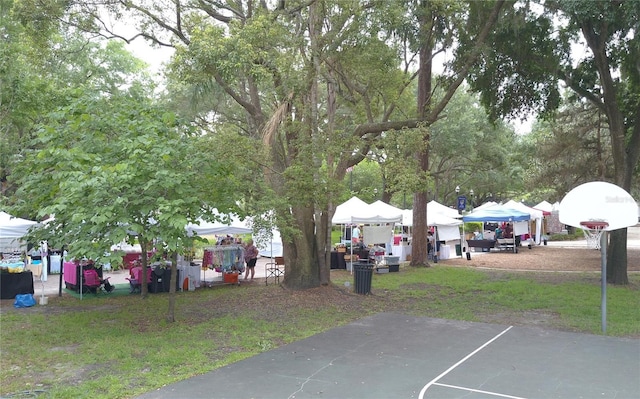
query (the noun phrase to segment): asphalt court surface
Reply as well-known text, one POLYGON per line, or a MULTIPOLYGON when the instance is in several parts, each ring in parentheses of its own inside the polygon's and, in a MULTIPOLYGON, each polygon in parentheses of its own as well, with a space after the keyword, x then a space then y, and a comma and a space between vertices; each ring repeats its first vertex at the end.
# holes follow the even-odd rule
POLYGON ((631 399, 640 397, 640 340, 563 332, 532 327, 519 327, 418 317, 394 313, 380 313, 285 346, 255 356, 205 374, 167 386, 139 397, 143 399, 158 398, 461 398, 602 398, 631 399))

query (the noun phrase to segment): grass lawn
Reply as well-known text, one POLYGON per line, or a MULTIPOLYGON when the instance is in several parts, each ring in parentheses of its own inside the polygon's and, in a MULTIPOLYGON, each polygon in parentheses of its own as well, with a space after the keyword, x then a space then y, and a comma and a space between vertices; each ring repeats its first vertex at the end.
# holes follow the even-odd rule
MULTIPOLYGON (((402 312, 410 315, 515 325, 534 325, 546 328, 600 334, 600 294, 599 273, 545 273, 478 270, 456 267, 411 268, 403 265, 400 272, 373 276, 371 295, 357 295, 352 292, 353 276, 343 270, 332 270, 332 286, 294 292, 258 282, 237 286, 221 286, 176 294, 176 323, 166 323, 169 294, 155 294, 143 299, 132 295, 103 298, 86 297, 82 302, 73 296, 49 297, 49 305, 15 310, 11 301, 3 301, 0 313, 0 397, 42 391, 49 398, 127 398, 222 366, 382 311, 402 312)), ((608 335, 640 338, 640 274, 631 274, 629 287, 608 287, 608 335)))

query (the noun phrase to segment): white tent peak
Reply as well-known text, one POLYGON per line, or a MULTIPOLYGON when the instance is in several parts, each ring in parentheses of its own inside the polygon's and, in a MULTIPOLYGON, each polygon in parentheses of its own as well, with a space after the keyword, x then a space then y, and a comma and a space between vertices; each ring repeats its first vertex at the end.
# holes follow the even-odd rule
POLYGON ((351 216, 357 211, 369 206, 366 202, 355 196, 353 196, 348 200, 341 204, 337 206, 334 215, 332 219, 332 224, 346 224, 351 223, 351 216))
POLYGON ((366 224, 389 223, 402 223, 402 210, 391 205, 385 203, 381 201, 377 201, 372 204, 368 204, 356 197, 353 197, 344 203, 337 206, 336 211, 332 219, 332 224, 353 224, 361 223, 366 224))
POLYGON ((427 214, 431 213, 435 213, 443 215, 452 218, 460 218, 462 215, 459 214, 458 210, 444 205, 432 199, 427 205, 427 214))
POLYGON ((534 206, 533 208, 541 210, 544 212, 552 212, 553 210, 553 205, 547 201, 545 200, 542 201, 534 206))

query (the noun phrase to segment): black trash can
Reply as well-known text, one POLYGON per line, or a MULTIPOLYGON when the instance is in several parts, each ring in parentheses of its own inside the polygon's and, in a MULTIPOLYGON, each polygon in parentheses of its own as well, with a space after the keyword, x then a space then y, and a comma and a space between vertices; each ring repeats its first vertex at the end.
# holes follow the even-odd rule
MULTIPOLYGON (((154 293, 169 292, 171 283, 171 269, 162 267, 156 267, 152 274, 152 280, 149 286, 149 292, 154 293)), ((175 282, 176 288, 176 292, 179 291, 179 269, 177 272, 177 278, 175 282)))
POLYGON ((353 263, 354 277, 354 282, 355 292, 359 294, 370 294, 371 288, 372 279, 373 271, 373 264, 363 262, 353 263))

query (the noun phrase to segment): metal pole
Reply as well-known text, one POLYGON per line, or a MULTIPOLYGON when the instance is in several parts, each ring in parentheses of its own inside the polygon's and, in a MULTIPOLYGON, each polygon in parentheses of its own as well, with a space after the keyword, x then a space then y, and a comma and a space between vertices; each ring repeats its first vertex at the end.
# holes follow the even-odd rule
POLYGON ((606 335, 606 314, 607 310, 606 301, 607 277, 607 232, 606 230, 602 232, 601 239, 601 317, 602 333, 606 335))
POLYGON ((353 239, 353 222, 350 227, 351 231, 350 236, 350 254, 351 270, 350 272, 352 276, 354 267, 353 262, 353 248, 354 244, 353 239))

